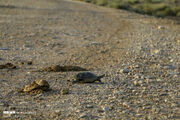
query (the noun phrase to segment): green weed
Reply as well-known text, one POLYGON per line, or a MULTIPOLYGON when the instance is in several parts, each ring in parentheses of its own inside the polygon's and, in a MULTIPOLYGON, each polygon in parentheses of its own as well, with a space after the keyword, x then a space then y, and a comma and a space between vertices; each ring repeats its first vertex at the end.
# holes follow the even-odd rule
POLYGON ((80 0, 78 1, 83 1, 99 5, 101 6, 105 6, 115 8, 128 10, 137 12, 138 13, 151 15, 159 17, 171 16, 175 16, 179 17, 180 15, 180 0, 80 0))

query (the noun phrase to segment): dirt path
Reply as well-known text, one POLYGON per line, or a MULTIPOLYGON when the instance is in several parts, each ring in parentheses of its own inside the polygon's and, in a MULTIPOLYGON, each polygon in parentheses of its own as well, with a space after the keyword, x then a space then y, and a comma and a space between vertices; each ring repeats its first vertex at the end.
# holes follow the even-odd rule
MULTIPOLYGON (((46 63, 50 63, 50 64, 59 62, 64 65, 65 64, 76 64, 80 65, 85 66, 85 65, 95 67, 104 65, 117 60, 117 58, 111 59, 117 54, 111 54, 117 50, 113 49, 122 49, 127 47, 129 41, 120 40, 118 39, 120 32, 122 35, 120 36, 124 39, 123 33, 127 32, 127 31, 132 29, 131 23, 122 19, 122 20, 111 14, 112 11, 110 11, 85 4, 66 2, 61 0, 57 1, 53 0, 54 1, 30 1, 26 0, 22 2, 9 1, 11 2, 4 2, 1 8, 1 27, 2 46, 8 47, 12 50, 18 51, 13 53, 8 52, 13 57, 20 57, 27 56, 21 59, 33 59, 38 64, 46 63), (24 54, 25 51, 29 51, 27 52, 24 54), (110 48, 113 46, 115 48, 110 48), (23 51, 21 49, 25 50, 23 51)), ((120 57, 124 50, 118 50, 118 52, 120 57)))
MULTIPOLYGON (((5 110, 13 110, 25 113, 6 116, 2 113, 0 118, 5 119, 5 117, 12 119, 33 119, 31 118, 42 119, 105 119, 113 118, 115 119, 139 117, 148 118, 151 108, 145 108, 146 113, 137 113, 136 108, 138 103, 132 99, 133 97, 143 105, 152 106, 152 105, 139 100, 145 93, 135 93, 131 91, 140 92, 142 88, 133 87, 134 77, 131 77, 138 71, 132 71, 132 74, 125 74, 120 72, 120 69, 127 68, 132 68, 132 63, 137 61, 143 63, 137 56, 144 57, 145 61, 147 56, 151 55, 151 51, 158 49, 155 53, 160 49, 166 48, 174 54, 162 54, 165 56, 174 60, 172 64, 176 66, 176 76, 179 76, 179 43, 180 25, 173 21, 154 18, 124 11, 100 7, 84 3, 61 0, 1 0, 0 5, 0 64, 10 62, 17 66, 16 70, 6 69, 0 69, 0 105, 1 113, 5 110), (78 72, 67 72, 63 73, 59 72, 38 72, 32 73, 30 71, 49 66, 53 64, 66 65, 77 65, 89 69, 98 74, 107 74, 103 81, 105 84, 70 85, 74 75, 78 72), (34 96, 26 95, 15 92, 17 87, 22 87, 34 80, 40 78, 48 81, 53 91, 34 96), (70 94, 63 96, 59 94, 60 88, 70 88, 70 94), (32 61, 33 65, 21 65, 17 63, 21 61, 32 61), (165 26, 165 29, 158 29, 159 25, 165 26), (166 44, 160 45, 161 42, 166 44)), ((152 77, 151 74, 144 74, 144 81, 152 77)), ((158 113, 150 113, 150 117, 157 117, 158 113)), ((172 91, 179 87, 173 84, 172 91)), ((149 89, 148 86, 143 84, 141 87, 149 89)), ((176 105, 174 108, 168 108, 169 111, 176 109, 176 105)), ((175 104, 178 100, 172 98, 175 104)), ((156 59, 161 61, 162 56, 156 59)), ((169 114, 175 116, 176 112, 169 114)), ((151 67, 149 67, 148 71, 152 71, 151 67)), ((173 78, 178 82, 177 77, 173 78)), ((149 96, 143 99, 147 100, 149 96)), ((147 69, 141 68, 142 71, 147 69)), ((137 108, 143 111, 142 108, 137 108)))

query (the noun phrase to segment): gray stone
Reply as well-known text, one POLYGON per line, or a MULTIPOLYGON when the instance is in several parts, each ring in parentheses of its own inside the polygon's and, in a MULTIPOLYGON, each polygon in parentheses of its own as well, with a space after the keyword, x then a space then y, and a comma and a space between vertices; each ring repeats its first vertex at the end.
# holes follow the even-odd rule
POLYGON ((123 69, 121 69, 120 72, 123 73, 129 73, 129 69, 127 68, 123 69))
POLYGON ((88 105, 85 107, 89 108, 93 108, 93 105, 88 105))
POLYGON ((8 48, 0 48, 0 50, 11 50, 8 48))
POLYGON ((110 111, 109 110, 109 107, 105 106, 103 106, 102 109, 106 112, 110 111))
POLYGON ((159 31, 160 30, 165 29, 165 26, 158 26, 159 31))
POLYGON ((85 112, 80 114, 80 118, 85 118, 89 116, 89 114, 85 112))

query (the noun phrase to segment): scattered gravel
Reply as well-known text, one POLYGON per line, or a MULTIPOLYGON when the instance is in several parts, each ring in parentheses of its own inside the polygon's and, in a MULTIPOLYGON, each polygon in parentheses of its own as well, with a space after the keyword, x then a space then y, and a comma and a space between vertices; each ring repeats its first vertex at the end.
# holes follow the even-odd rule
POLYGON ((16 69, 11 69, 7 67, 0 70, 0 119, 70 119, 82 119, 86 120, 91 119, 107 120, 114 119, 148 119, 152 120, 159 119, 180 119, 179 115, 180 71, 180 25, 173 20, 156 18, 137 14, 124 11, 94 6, 85 3, 59 0, 12 0, 1 0, 1 5, 6 5, 13 6, 13 8, 0 7, 0 41, 0 65, 11 63, 16 66, 16 69), (30 72, 36 70, 57 64, 61 66, 78 66, 86 69, 98 75, 106 75, 101 79, 104 84, 94 83, 76 84, 72 84, 75 75, 79 73, 78 71, 30 72), (37 94, 26 94, 17 92, 17 88, 22 88, 37 79, 46 80, 52 90, 37 94), (7 114, 6 111, 17 112, 12 114, 7 114))

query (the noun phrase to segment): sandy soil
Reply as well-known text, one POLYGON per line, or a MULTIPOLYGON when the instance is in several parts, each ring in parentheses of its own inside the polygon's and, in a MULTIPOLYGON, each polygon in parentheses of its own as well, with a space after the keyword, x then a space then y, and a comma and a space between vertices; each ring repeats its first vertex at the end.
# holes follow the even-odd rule
POLYGON ((156 18, 120 10, 100 7, 85 3, 62 0, 1 0, 0 5, 0 64, 11 63, 18 67, 15 69, 0 69, 0 109, 1 114, 0 119, 95 119, 118 119, 148 119, 152 120, 159 119, 179 119, 179 104, 180 46, 180 26, 177 21, 166 19, 156 18), (104 74, 106 75, 102 80, 104 84, 72 84, 73 77, 79 72, 30 72, 50 65, 76 65, 90 70, 98 75, 104 74), (37 79, 42 79, 48 81, 52 90, 38 95, 31 95, 17 92, 17 88, 21 88, 37 79), (61 95, 59 91, 63 88, 70 88, 70 93, 66 95, 61 95), (7 114, 2 112, 5 111, 16 111, 16 114, 7 114), (32 61, 32 65, 28 65, 26 61, 32 61), (26 64, 19 64, 23 62, 26 64))

